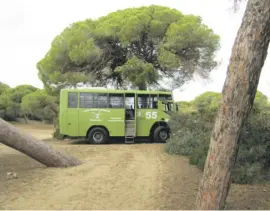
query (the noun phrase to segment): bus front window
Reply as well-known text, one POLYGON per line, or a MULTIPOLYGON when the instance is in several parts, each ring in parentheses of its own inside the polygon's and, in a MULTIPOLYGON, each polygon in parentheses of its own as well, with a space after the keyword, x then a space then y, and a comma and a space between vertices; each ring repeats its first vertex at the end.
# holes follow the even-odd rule
POLYGON ((166 103, 167 110, 170 112, 171 112, 171 103, 167 102, 169 103, 166 103))
POLYGON ((175 102, 176 108, 177 113, 179 110, 179 105, 176 103, 175 102))

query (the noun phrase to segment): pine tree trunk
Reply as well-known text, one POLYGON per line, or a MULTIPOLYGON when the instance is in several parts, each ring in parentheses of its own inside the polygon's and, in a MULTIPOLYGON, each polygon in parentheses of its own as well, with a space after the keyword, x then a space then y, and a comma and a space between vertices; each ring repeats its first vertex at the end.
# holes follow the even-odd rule
POLYGON ((57 124, 56 120, 56 116, 54 116, 53 118, 53 122, 54 130, 56 128, 57 124))
POLYGON ((23 114, 23 119, 24 117, 25 124, 28 124, 27 118, 26 114, 23 114))
POLYGON ((210 143, 208 154, 205 165, 203 177, 199 189, 195 205, 195 209, 205 210, 214 209, 224 209, 227 196, 231 182, 231 172, 237 157, 242 126, 245 122, 252 108, 261 72, 267 53, 270 36, 270 0, 249 0, 247 4, 246 10, 233 47, 229 66, 228 67, 227 74, 222 93, 222 99, 220 107, 212 133, 210 143))
POLYGON ((49 145, 42 141, 37 140, 33 137, 29 135, 22 132, 12 125, 8 123, 1 118, 0 119, 0 142, 31 157, 41 163, 49 167, 67 167, 79 165, 81 162, 74 158, 54 149, 49 145))

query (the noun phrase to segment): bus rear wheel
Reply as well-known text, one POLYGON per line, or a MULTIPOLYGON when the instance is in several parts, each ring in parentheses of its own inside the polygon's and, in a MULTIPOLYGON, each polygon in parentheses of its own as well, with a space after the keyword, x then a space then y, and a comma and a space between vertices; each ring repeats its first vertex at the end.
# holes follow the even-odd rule
POLYGON ((166 142, 169 137, 169 133, 168 128, 167 128, 163 126, 158 126, 160 127, 157 127, 154 131, 153 135, 154 141, 161 143, 166 143, 166 142))
POLYGON ((99 127, 94 127, 96 128, 91 129, 89 133, 88 134, 88 141, 92 144, 103 144, 107 143, 109 136, 107 131, 103 128, 99 127))

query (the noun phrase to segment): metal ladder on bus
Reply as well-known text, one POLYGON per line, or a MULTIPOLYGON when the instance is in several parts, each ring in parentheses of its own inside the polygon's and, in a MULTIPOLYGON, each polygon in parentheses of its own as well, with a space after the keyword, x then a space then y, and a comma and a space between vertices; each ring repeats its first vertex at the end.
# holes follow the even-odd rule
POLYGON ((132 144, 130 143, 134 143, 135 136, 136 126, 135 124, 136 120, 126 120, 125 123, 125 143, 132 144))

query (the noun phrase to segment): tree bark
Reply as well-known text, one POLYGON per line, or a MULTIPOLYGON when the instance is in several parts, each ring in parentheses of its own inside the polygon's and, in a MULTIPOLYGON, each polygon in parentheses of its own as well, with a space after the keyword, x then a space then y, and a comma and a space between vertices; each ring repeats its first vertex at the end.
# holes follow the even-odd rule
POLYGON ((12 125, 0 118, 0 142, 31 157, 37 161, 49 167, 66 167, 75 166, 81 164, 81 162, 74 158, 54 149, 49 145, 42 141, 40 141, 29 135, 22 132, 12 125))
POLYGON ((225 209, 225 203, 231 183, 231 172, 237 157, 242 126, 245 122, 251 110, 257 89, 262 68, 266 57, 269 44, 270 34, 270 0, 249 0, 243 17, 242 22, 236 37, 227 71, 227 76, 223 87, 221 104, 216 119, 214 127, 212 132, 208 154, 206 161, 202 180, 199 188, 195 205, 195 209, 206 210, 221 209, 225 209))
POLYGON ((53 125, 55 129, 57 125, 56 119, 56 116, 54 116, 53 119, 53 125))
POLYGON ((27 118, 26 114, 23 114, 23 119, 24 117, 25 124, 28 124, 27 118))

